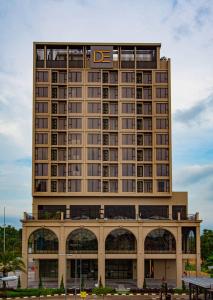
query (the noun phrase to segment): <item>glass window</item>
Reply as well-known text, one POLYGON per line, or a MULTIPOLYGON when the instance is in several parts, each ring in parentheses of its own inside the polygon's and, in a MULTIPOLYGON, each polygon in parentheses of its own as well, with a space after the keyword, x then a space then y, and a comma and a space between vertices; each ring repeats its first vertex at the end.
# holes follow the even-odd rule
POLYGON ((159 114, 168 114, 168 103, 156 103, 156 113, 159 114))
POLYGON ((153 185, 152 180, 144 180, 144 192, 147 193, 152 193, 153 185))
POLYGON ((152 99, 152 88, 148 88, 144 87, 143 92, 143 99, 152 99))
POLYGON ((68 118, 68 128, 71 129, 81 129, 82 127, 82 119, 80 118, 68 118))
POLYGON ((101 144, 101 136, 100 134, 96 134, 88 133, 87 136, 87 141, 88 145, 101 144))
POLYGON ((80 176, 82 175, 81 168, 81 166, 83 165, 74 163, 72 164, 68 164, 68 176, 80 176))
POLYGON ((81 148, 77 148, 73 147, 74 148, 68 148, 68 160, 81 160, 82 158, 82 150, 81 148))
POLYGON ((122 144, 125 145, 134 145, 135 143, 135 135, 133 134, 122 134, 122 144))
POLYGON ((168 145, 169 143, 169 138, 168 134, 156 134, 156 144, 159 145, 168 145))
POLYGON ((87 159, 90 160, 101 160, 101 148, 97 148, 98 147, 94 148, 88 148, 87 151, 87 159))
POLYGON ((80 133, 69 133, 68 136, 68 143, 71 144, 75 145, 83 143, 82 142, 82 134, 80 133))
POLYGON ((129 114, 135 113, 135 104, 133 103, 122 103, 122 113, 129 114))
POLYGON ((82 98, 82 88, 80 87, 70 87, 68 88, 69 98, 82 98))
POLYGON ((156 160, 161 160, 159 161, 164 160, 169 160, 169 149, 167 148, 157 148, 156 151, 156 160))
POLYGON ((123 148, 122 151, 122 159, 125 160, 135 160, 135 149, 133 148, 123 148))
POLYGON ((121 75, 122 75, 121 80, 122 78, 122 82, 127 83, 125 82, 130 83, 134 83, 135 81, 135 73, 133 72, 122 72, 121 75))
POLYGON ((70 208, 70 215, 71 219, 75 220, 86 219, 99 219, 100 215, 100 211, 101 207, 100 205, 71 205, 70 208))
POLYGON ((147 146, 152 146, 152 134, 144 134, 144 145, 147 146))
POLYGON ((35 136, 35 143, 38 144, 48 144, 48 133, 36 133, 35 136))
POLYGON ((92 164, 87 164, 87 175, 90 176, 101 176, 101 164, 94 163, 92 164))
POLYGON ((36 71, 36 82, 48 82, 48 72, 46 71, 36 71))
POLYGON ((101 96, 101 88, 99 87, 88 87, 88 98, 100 98, 101 96))
POLYGON ((152 165, 144 165, 144 177, 152 177, 152 165))
POLYGON ((122 192, 135 192, 135 180, 129 180, 131 179, 126 180, 128 179, 123 179, 122 182, 122 192))
POLYGON ((170 190, 170 186, 169 182, 170 184, 169 180, 158 180, 157 183, 157 191, 160 192, 169 192, 170 190))
POLYGON ((169 176, 169 165, 167 164, 157 164, 157 176, 169 176))
POLYGON ((34 253, 34 254, 45 253, 58 253, 58 239, 54 232, 48 229, 43 228, 35 231, 30 235, 28 242, 28 252, 29 254, 34 253))
POLYGON ((151 84, 152 82, 152 72, 143 72, 143 84, 151 84))
POLYGON ((156 129, 168 129, 169 125, 168 118, 157 118, 156 121, 156 129))
POLYGON ((82 103, 76 102, 69 102, 68 105, 68 112, 71 113, 82 113, 82 103))
POLYGON ((38 97, 48 97, 48 87, 36 87, 35 92, 35 96, 38 97))
POLYGON ((122 118, 122 129, 134 129, 135 127, 135 119, 133 118, 122 118))
POLYGON ((156 88, 156 98, 168 98, 168 88, 156 88))
POLYGON ((144 161, 152 161, 152 149, 146 149, 148 148, 144 149, 144 161))
POLYGON ((68 180, 68 192, 81 192, 81 180, 79 179, 71 179, 73 180, 68 180))
POLYGON ((173 220, 177 220, 178 218, 178 213, 179 211, 180 215, 181 220, 186 220, 187 214, 187 207, 184 205, 173 205, 172 208, 172 216, 173 220))
POLYGON ((130 98, 134 99, 135 97, 135 88, 131 87, 122 87, 122 98, 130 98))
POLYGON ((104 208, 104 217, 110 219, 135 219, 135 206, 133 205, 105 205, 104 208))
POLYGON ((168 73, 166 72, 156 72, 156 83, 167 83, 168 81, 168 73))
POLYGON ((156 230, 152 230, 147 236, 145 240, 145 246, 144 244, 145 249, 145 253, 175 253, 176 251, 176 242, 174 237, 168 230, 162 229, 154 229, 156 230))
POLYGON ((48 164, 37 163, 36 165, 35 163, 35 176, 48 176, 48 164))
POLYGON ((107 236, 105 244, 106 253, 136 253, 137 244, 135 236, 129 231, 125 229, 115 229, 107 236))
POLYGON ((69 80, 69 82, 82 82, 82 72, 69 72, 68 76, 69 80))
POLYGON ((88 129, 100 129, 101 127, 101 119, 99 118, 90 118, 87 120, 88 124, 88 129))
POLYGON ((102 185, 102 191, 105 192, 117 193, 118 191, 118 180, 111 180, 111 179, 107 181, 105 180, 103 180, 102 185))
POLYGON ((36 147, 35 150, 35 160, 47 160, 48 158, 48 148, 44 148, 36 147))
POLYGON ((97 179, 91 179, 87 180, 88 184, 87 189, 88 192, 101 192, 101 180, 97 179))
POLYGON ((169 217, 169 206, 167 205, 142 205, 144 206, 139 206, 139 214, 140 218, 145 219, 168 219, 169 217))
POLYGON ((35 192, 47 192, 47 180, 43 180, 44 179, 40 180, 35 180, 35 192))
POLYGON ((89 102, 87 107, 88 113, 101 113, 101 103, 93 102, 89 102))
POLYGON ((88 72, 88 82, 100 82, 101 80, 101 72, 88 72))
POLYGON ((96 237, 95 234, 87 229, 82 229, 77 229, 71 232, 67 239, 67 253, 97 253, 98 249, 98 242, 96 237))

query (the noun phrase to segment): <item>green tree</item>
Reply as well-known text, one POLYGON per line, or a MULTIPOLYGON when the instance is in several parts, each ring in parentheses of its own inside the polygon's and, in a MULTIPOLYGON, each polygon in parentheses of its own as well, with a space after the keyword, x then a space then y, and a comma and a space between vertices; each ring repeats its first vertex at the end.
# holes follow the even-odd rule
POLYGON ((208 259, 207 258, 211 256, 213 252, 213 230, 204 229, 203 234, 201 236, 201 257, 204 262, 208 259))
POLYGON ((63 275, 62 276, 60 284, 60 289, 64 290, 64 286, 63 275))
POLYGON ((18 278, 17 289, 20 289, 21 287, 21 283, 20 274, 18 278))
MULTIPOLYGON (((2 272, 4 278, 5 277, 7 276, 9 272, 21 271, 25 272, 25 267, 24 263, 21 258, 16 255, 15 253, 11 252, 1 252, 0 255, 0 272, 2 272)), ((6 286, 6 282, 3 281, 3 287, 5 290, 6 286)))
MULTIPOLYGON (((21 255, 22 234, 22 230, 21 229, 17 229, 9 225, 10 226, 6 226, 5 231, 5 247, 6 251, 11 252, 13 252, 18 255, 21 255)), ((4 248, 4 227, 0 227, 0 252, 3 252, 4 248)))
POLYGON ((41 289, 43 288, 43 283, 41 275, 39 278, 39 284, 38 288, 41 289))

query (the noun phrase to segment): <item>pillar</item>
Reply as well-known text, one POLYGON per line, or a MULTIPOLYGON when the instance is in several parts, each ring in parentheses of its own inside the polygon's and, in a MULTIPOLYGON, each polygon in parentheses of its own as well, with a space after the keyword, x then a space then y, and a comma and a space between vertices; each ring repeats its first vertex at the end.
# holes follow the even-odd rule
POLYGON ((177 288, 182 288, 182 227, 180 226, 178 226, 177 231, 176 248, 176 280, 177 288))
POLYGON ((144 239, 143 230, 142 226, 139 226, 138 228, 138 232, 137 249, 137 284, 138 288, 143 288, 144 278, 144 239))
POLYGON ((100 277, 103 285, 104 287, 105 285, 105 243, 104 234, 104 230, 103 226, 100 226, 99 230, 98 247, 98 284, 100 280, 100 277))
POLYGON ((200 243, 200 226, 198 226, 200 225, 196 226, 196 276, 200 276, 199 275, 201 271, 201 260, 200 255, 201 257, 200 248, 201 248, 200 243))
POLYGON ((27 228, 23 222, 22 237, 22 259, 25 265, 25 271, 27 272, 21 272, 21 287, 23 288, 27 288, 28 286, 28 241, 27 232, 27 228))
POLYGON ((64 231, 64 226, 63 223, 59 229, 59 242, 58 259, 58 285, 60 288, 60 283, 63 275, 64 286, 66 286, 67 282, 66 281, 67 274, 66 269, 66 243, 64 231))

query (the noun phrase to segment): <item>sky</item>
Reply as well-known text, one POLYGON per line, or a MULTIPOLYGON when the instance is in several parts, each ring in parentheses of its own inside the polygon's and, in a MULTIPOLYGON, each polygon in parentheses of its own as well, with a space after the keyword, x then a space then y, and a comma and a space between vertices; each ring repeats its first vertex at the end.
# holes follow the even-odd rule
POLYGON ((213 229, 213 58, 213 0, 208 0, 61 0, 0 0, 0 225, 3 225, 3 208, 6 207, 6 223, 21 227, 20 219, 24 211, 31 212, 32 197, 31 192, 32 91, 32 41, 95 42, 158 42, 162 43, 161 56, 171 57, 172 69, 172 128, 173 158, 173 191, 189 191, 189 213, 200 212, 200 216, 203 221, 202 228, 213 229))

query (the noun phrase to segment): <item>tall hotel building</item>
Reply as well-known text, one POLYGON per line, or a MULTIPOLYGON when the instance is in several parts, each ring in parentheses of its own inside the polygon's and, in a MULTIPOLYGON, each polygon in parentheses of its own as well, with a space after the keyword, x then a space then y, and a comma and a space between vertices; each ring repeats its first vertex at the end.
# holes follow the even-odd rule
POLYGON ((200 222, 198 213, 189 216, 188 209, 187 192, 172 192, 171 107, 170 59, 160 56, 160 43, 39 43, 35 42, 34 46, 33 91, 33 169, 32 182, 33 204, 32 214, 25 213, 23 220, 23 258, 29 272, 23 275, 22 282, 23 286, 37 284, 41 276, 47 285, 58 285, 62 278, 68 287, 79 286, 90 287, 101 280, 103 285, 115 287, 121 286, 142 288, 146 277, 146 284, 160 283, 163 278, 168 281, 168 285, 181 287, 181 278, 188 260, 195 262, 197 272, 200 272, 200 222))

